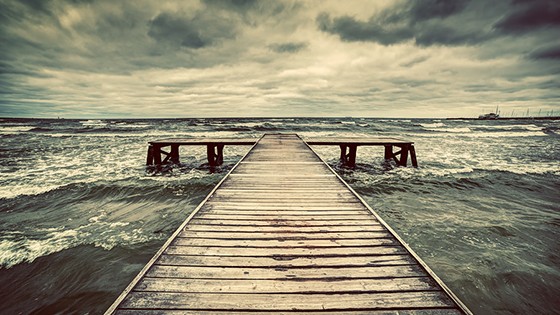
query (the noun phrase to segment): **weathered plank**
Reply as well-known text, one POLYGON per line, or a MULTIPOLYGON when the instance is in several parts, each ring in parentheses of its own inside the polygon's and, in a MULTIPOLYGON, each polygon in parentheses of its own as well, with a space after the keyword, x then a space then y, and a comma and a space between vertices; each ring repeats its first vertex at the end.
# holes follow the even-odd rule
POLYGON ((298 294, 321 293, 363 293, 382 292, 405 291, 432 291, 440 289, 430 277, 410 277, 408 278, 395 278, 348 280, 314 280, 302 281, 289 279, 285 280, 263 280, 241 279, 232 280, 214 279, 188 279, 166 278, 144 278, 134 290, 138 291, 167 292, 182 292, 187 293, 191 292, 204 293, 284 293, 298 294))
POLYGON ((406 250, 400 246, 383 246, 361 247, 339 247, 307 248, 296 247, 288 248, 275 248, 245 247, 217 247, 207 246, 203 247, 183 246, 181 239, 176 239, 175 243, 166 249, 165 254, 190 255, 212 256, 251 257, 274 256, 274 257, 285 256, 295 257, 300 256, 310 257, 311 256, 360 256, 405 254, 406 250))
POLYGON ((192 293, 132 292, 124 301, 123 308, 161 309, 208 310, 212 309, 223 310, 265 310, 269 311, 310 310, 325 310, 330 311, 345 309, 355 310, 366 309, 391 309, 408 307, 412 308, 449 307, 453 305, 452 301, 441 291, 432 291, 410 292, 383 293, 343 294, 318 294, 308 295, 286 294, 238 294, 192 293))
POLYGON ((363 279, 386 278, 423 277, 428 275, 417 266, 413 265, 396 266, 366 267, 349 267, 333 268, 329 267, 305 268, 259 268, 237 267, 204 267, 182 266, 172 266, 154 265, 146 275, 147 277, 166 278, 201 279, 299 279, 328 279, 333 280, 340 279, 363 279))
POLYGON ((326 219, 321 216, 340 216, 343 218, 359 215, 366 215, 367 211, 363 209, 340 208, 324 210, 326 209, 323 207, 302 208, 294 207, 283 207, 279 206, 277 207, 233 207, 229 208, 225 207, 221 208, 208 207, 201 211, 201 215, 212 214, 231 215, 260 215, 267 216, 265 215, 286 216, 313 216, 320 220, 326 219))
POLYGON ((232 220, 273 221, 284 222, 306 220, 309 222, 317 221, 336 220, 334 221, 344 220, 351 220, 358 221, 371 219, 371 216, 366 214, 365 210, 362 214, 346 214, 348 213, 338 214, 326 213, 302 214, 302 212, 298 211, 294 214, 287 214, 284 212, 268 212, 264 213, 260 212, 246 213, 240 214, 234 210, 225 210, 217 211, 213 210, 200 213, 198 217, 205 219, 232 220))
POLYGON ((233 203, 229 204, 224 202, 218 203, 209 203, 205 209, 218 210, 252 211, 298 211, 303 212, 310 211, 333 212, 350 211, 348 212, 364 211, 368 211, 357 207, 352 207, 352 204, 333 206, 329 206, 325 204, 315 203, 317 204, 298 205, 295 203, 259 203, 261 204, 253 203, 233 203))
POLYGON ((385 230, 383 226, 379 224, 371 225, 362 225, 340 226, 336 225, 324 226, 270 226, 254 225, 250 226, 244 225, 238 226, 224 225, 217 227, 213 225, 193 224, 186 227, 184 231, 215 231, 218 227, 221 232, 241 232, 264 233, 272 232, 275 233, 316 233, 339 232, 358 232, 381 231, 385 230))
POLYGON ((206 232, 198 231, 184 231, 179 234, 180 237, 195 238, 206 238, 229 239, 277 239, 291 240, 308 239, 352 239, 375 238, 383 238, 390 237, 389 232, 336 232, 314 233, 275 233, 265 232, 261 233, 239 232, 220 232, 217 228, 217 231, 206 232))
POLYGON ((326 267, 353 267, 376 266, 409 265, 415 265, 414 260, 408 255, 357 256, 341 256, 323 257, 319 256, 313 257, 280 256, 262 257, 251 257, 249 260, 247 257, 207 256, 181 255, 164 255, 157 261, 158 265, 182 266, 247 267, 280 268, 287 268, 298 267, 303 268, 326 267))
POLYGON ((205 239, 197 238, 177 238, 175 244, 183 246, 201 246, 224 247, 230 247, 241 248, 245 247, 280 248, 296 248, 300 247, 311 248, 334 247, 371 246, 377 246, 398 245, 397 241, 391 238, 365 239, 328 239, 294 240, 283 240, 279 239, 267 240, 256 240, 252 239, 248 240, 226 239, 213 239, 209 238, 205 239))
POLYGON ((264 221, 240 219, 229 219, 225 218, 215 219, 211 219, 204 217, 200 217, 197 219, 191 220, 191 225, 207 225, 230 226, 289 226, 293 227, 314 226, 378 226, 382 226, 379 222, 373 219, 369 218, 362 220, 308 220, 293 220, 289 221, 283 220, 268 220, 264 221))

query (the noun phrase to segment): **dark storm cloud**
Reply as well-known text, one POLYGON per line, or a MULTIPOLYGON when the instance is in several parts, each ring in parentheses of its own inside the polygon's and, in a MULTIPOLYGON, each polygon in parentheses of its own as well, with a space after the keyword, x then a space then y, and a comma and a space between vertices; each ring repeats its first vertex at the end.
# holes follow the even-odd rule
POLYGON ((236 10, 241 10, 241 11, 250 9, 254 8, 257 4, 259 0, 203 0, 202 2, 210 6, 213 6, 227 9, 236 10))
POLYGON ((304 49, 308 46, 308 44, 303 42, 295 42, 293 43, 272 44, 267 47, 273 51, 279 53, 295 53, 300 51, 304 49))
POLYGON ((412 21, 422 21, 434 18, 445 18, 463 11, 470 0, 416 0, 410 1, 405 6, 405 11, 409 11, 412 21))
POLYGON ((526 0, 522 1, 514 1, 513 11, 509 13, 495 25, 495 28, 505 33, 524 33, 547 27, 560 28, 560 1, 556 0, 535 0, 529 1, 526 0))
POLYGON ((491 35, 483 33, 465 32, 455 28, 443 25, 432 25, 417 29, 415 36, 415 43, 420 46, 443 45, 451 46, 467 44, 476 44, 489 39, 491 35))
POLYGON ((150 21, 148 35, 158 41, 162 41, 177 44, 184 47, 197 49, 212 45, 223 39, 233 38, 235 35, 235 25, 231 20, 227 20, 222 17, 211 17, 199 14, 191 18, 187 17, 183 14, 169 13, 160 13, 155 18, 150 21))
POLYGON ((553 46, 551 47, 547 47, 538 49, 529 54, 530 58, 539 60, 540 59, 545 59, 556 60, 560 59, 560 46, 553 46))
POLYGON ((315 0, 187 0, 152 1, 148 0, 0 0, 0 116, 51 116, 116 115, 153 116, 155 112, 167 116, 204 115, 274 114, 305 115, 323 113, 343 115, 384 115, 378 109, 386 109, 385 115, 428 115, 415 109, 420 100, 433 105, 434 113, 451 105, 469 107, 474 103, 499 102, 510 96, 527 99, 526 104, 542 101, 551 106, 557 106, 559 64, 558 59, 556 5, 553 1, 469 0, 446 1, 438 0, 361 1, 315 0), (403 112, 392 112, 395 103, 403 104, 403 112), (346 113, 348 102, 353 104, 354 112, 346 113))
POLYGON ((359 21, 349 16, 338 17, 333 19, 328 13, 322 13, 315 19, 320 30, 329 33, 338 35, 344 41, 372 41, 387 45, 404 41, 410 39, 414 33, 406 25, 395 23, 389 23, 385 24, 375 19, 371 19, 368 21, 359 21))
POLYGON ((361 21, 349 16, 344 16, 332 18, 328 13, 321 13, 316 20, 319 29, 325 32, 337 35, 344 41, 371 41, 386 45, 394 44, 414 39, 418 45, 428 46, 437 44, 450 45, 456 45, 480 42, 486 37, 457 28, 454 23, 447 25, 441 21, 447 18, 460 14, 469 4, 470 0, 458 0, 454 1, 434 0, 426 1, 412 0, 394 6, 371 17, 366 21, 361 21))

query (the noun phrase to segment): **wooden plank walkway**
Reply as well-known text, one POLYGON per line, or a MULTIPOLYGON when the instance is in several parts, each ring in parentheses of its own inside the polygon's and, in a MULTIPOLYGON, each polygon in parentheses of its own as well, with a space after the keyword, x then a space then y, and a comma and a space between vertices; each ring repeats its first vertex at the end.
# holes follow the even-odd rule
POLYGON ((296 135, 265 135, 216 187, 170 238, 109 309, 106 314, 296 314, 302 313, 327 314, 470 314, 470 312, 421 260, 375 212, 296 135))

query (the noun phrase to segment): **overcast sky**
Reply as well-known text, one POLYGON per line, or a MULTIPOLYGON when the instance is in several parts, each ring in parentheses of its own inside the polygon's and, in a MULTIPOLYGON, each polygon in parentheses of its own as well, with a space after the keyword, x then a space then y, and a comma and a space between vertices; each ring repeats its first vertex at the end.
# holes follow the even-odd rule
POLYGON ((404 0, 340 1, 228 0, 174 1, 0 0, 0 117, 59 117, 63 118, 305 116, 421 117, 473 116, 492 111, 499 105, 502 115, 516 114, 560 112, 560 0, 404 0))

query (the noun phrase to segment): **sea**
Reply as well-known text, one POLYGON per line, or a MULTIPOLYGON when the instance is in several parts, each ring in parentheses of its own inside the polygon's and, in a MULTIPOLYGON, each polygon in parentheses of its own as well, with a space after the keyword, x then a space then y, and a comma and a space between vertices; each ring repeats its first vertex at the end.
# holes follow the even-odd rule
POLYGON ((206 147, 186 146, 180 148, 181 163, 156 173, 146 167, 147 142, 165 138, 195 138, 206 137, 257 138, 266 133, 297 133, 303 138, 348 136, 357 137, 393 137, 414 141, 419 167, 398 167, 383 160, 383 147, 358 147, 356 168, 349 169, 339 163, 339 148, 331 146, 313 147, 423 259, 475 314, 560 314, 560 120, 505 120, 383 119, 345 117, 341 118, 159 119, 105 119, 101 120, 41 119, 0 119, 0 314, 102 314, 174 231, 248 150, 250 146, 225 146, 223 166, 212 169, 206 163, 206 147))

